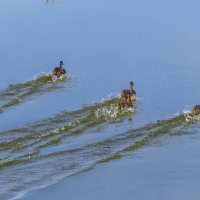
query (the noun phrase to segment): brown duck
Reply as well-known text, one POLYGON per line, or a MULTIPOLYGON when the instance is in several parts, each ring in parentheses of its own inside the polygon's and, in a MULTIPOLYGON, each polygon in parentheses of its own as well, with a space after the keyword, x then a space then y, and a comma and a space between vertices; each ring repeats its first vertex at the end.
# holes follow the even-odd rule
POLYGON ((200 105, 195 105, 192 109, 192 114, 197 115, 199 115, 200 113, 200 105))
POLYGON ((62 67, 63 65, 63 61, 60 61, 60 66, 59 67, 55 67, 53 71, 53 75, 59 77, 62 75, 66 74, 66 70, 62 67))
POLYGON ((133 99, 131 99, 133 95, 136 95, 136 93, 134 89, 134 84, 131 80, 130 85, 130 90, 125 89, 121 91, 119 103, 118 101, 118 110, 120 111, 125 108, 128 108, 133 107, 132 100, 133 99))

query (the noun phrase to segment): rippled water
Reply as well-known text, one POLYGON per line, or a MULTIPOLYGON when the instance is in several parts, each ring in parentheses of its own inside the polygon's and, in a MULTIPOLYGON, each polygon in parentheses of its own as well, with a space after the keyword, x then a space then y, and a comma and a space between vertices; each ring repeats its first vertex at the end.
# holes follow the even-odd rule
POLYGON ((108 162, 113 159, 117 159, 125 156, 127 152, 135 150, 144 146, 150 145, 168 136, 188 134, 191 125, 200 121, 200 117, 192 117, 191 114, 179 114, 167 120, 161 120, 151 124, 147 124, 142 127, 126 131, 117 131, 116 129, 114 134, 105 134, 121 123, 128 119, 134 115, 134 109, 118 113, 116 108, 116 99, 113 98, 94 105, 88 105, 79 110, 68 112, 62 112, 50 118, 33 123, 20 128, 3 131, 1 133, 0 154, 1 158, 0 167, 3 172, 0 176, 1 183, 1 195, 3 199, 7 199, 16 195, 16 196, 22 191, 26 191, 38 188, 38 184, 41 187, 54 183, 64 177, 70 176, 93 168, 97 163, 108 162), (16 180, 18 182, 13 184, 16 180))
POLYGON ((190 112, 192 105, 200 103, 199 83, 200 47, 200 29, 198 25, 200 3, 196 1, 181 1, 137 0, 97 1, 83 0, 73 1, 55 0, 44 1, 40 0, 28 1, 23 0, 15 1, 1 0, 0 5, 1 42, 0 51, 1 56, 0 63, 1 76, 0 83, 0 199, 11 199, 19 198, 28 191, 48 186, 64 178, 86 171, 90 172, 97 164, 110 162, 115 159, 120 159, 141 148, 147 148, 159 144, 163 145, 166 138, 183 137, 188 134, 195 135, 199 133, 200 116, 193 117, 190 112), (134 99, 134 107, 119 113, 117 107, 120 90, 128 87, 130 80, 134 81, 137 95, 134 99), (60 60, 64 60, 64 66, 67 71, 67 76, 57 80, 52 79, 51 71, 60 60))
POLYGON ((24 102, 28 97, 31 98, 32 96, 36 96, 41 95, 54 90, 61 88, 64 86, 60 83, 65 79, 69 79, 69 76, 67 77, 62 76, 58 78, 54 79, 53 79, 52 75, 47 73, 48 74, 44 73, 43 74, 37 75, 33 80, 18 84, 12 84, 8 86, 8 88, 1 92, 0 93, 0 112, 3 112, 10 108, 11 108, 19 104, 24 102))
POLYGON ((97 164, 126 156, 128 152, 163 141, 165 137, 195 133, 194 126, 191 130, 191 126, 200 121, 200 117, 193 117, 188 113, 178 115, 166 120, 160 120, 154 123, 144 125, 143 127, 132 129, 128 131, 116 130, 115 127, 127 120, 134 114, 134 109, 120 113, 116 113, 114 117, 111 108, 115 106, 116 99, 112 99, 96 104, 87 106, 79 110, 71 112, 62 112, 50 118, 33 123, 20 128, 3 131, 1 133, 0 154, 1 158, 0 167, 3 173, 0 174, 0 178, 1 196, 4 199, 17 196, 23 192, 43 187, 56 182, 65 177, 77 174, 84 171, 92 169, 97 164), (108 134, 114 130, 114 134, 108 134))

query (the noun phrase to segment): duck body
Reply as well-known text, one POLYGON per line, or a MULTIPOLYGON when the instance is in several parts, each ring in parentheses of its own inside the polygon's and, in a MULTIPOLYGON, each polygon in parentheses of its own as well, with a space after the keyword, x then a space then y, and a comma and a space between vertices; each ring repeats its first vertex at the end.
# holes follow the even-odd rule
POLYGON ((192 109, 192 114, 197 115, 199 115, 200 113, 200 105, 195 105, 192 109))
POLYGON ((133 88, 134 84, 131 80, 130 85, 130 90, 124 89, 122 90, 120 95, 120 99, 118 103, 118 110, 121 111, 122 109, 129 108, 133 107, 132 98, 135 94, 136 96, 136 93, 134 89, 133 88))
POLYGON ((118 110, 120 113, 123 109, 132 108, 133 106, 132 100, 130 103, 130 101, 126 101, 122 100, 118 102, 118 110))
POLYGON ((130 100, 133 95, 136 95, 136 93, 133 89, 132 91, 130 90, 122 90, 121 93, 120 97, 121 95, 121 99, 123 99, 127 101, 128 100, 130 100))
POLYGON ((64 68, 56 67, 53 71, 53 75, 58 76, 56 77, 60 77, 62 75, 66 74, 66 70, 64 68))
POLYGON ((66 70, 62 67, 63 63, 63 61, 60 61, 60 66, 59 67, 55 67, 53 71, 53 75, 57 77, 61 77, 59 76, 66 74, 66 70))

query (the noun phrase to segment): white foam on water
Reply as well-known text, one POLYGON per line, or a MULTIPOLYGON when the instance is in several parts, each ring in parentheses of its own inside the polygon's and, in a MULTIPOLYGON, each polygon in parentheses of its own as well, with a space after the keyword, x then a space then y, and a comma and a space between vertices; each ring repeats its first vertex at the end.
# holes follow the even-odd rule
POLYGON ((95 112, 95 114, 96 118, 100 118, 105 117, 103 118, 109 119, 116 118, 118 114, 118 110, 117 106, 111 106, 107 107, 109 106, 103 106, 105 107, 98 108, 95 112))
POLYGON ((37 80, 38 78, 52 76, 53 75, 51 71, 49 72, 41 72, 37 74, 33 77, 33 80, 37 80))
POLYGON ((111 105, 109 106, 104 106, 100 108, 98 108, 95 112, 96 119, 97 118, 105 118, 107 120, 114 119, 118 117, 119 115, 127 113, 132 113, 134 112, 134 108, 126 108, 122 109, 122 110, 120 113, 117 106, 115 105, 111 105))
POLYGON ((69 80, 71 78, 71 74, 65 74, 61 75, 60 77, 58 77, 54 75, 52 75, 52 81, 54 82, 58 82, 63 81, 67 79, 69 80))
POLYGON ((191 108, 190 110, 188 106, 184 109, 183 114, 185 116, 185 120, 188 122, 191 122, 200 123, 200 115, 195 115, 191 113, 191 108))
POLYGON ((37 74, 33 77, 33 80, 36 80, 43 77, 52 77, 52 81, 54 82, 59 81, 64 81, 66 79, 70 79, 71 75, 72 74, 68 73, 64 75, 64 74, 59 77, 58 77, 54 75, 53 75, 52 71, 48 71, 50 72, 41 72, 37 74))
POLYGON ((102 102, 106 102, 104 101, 110 100, 114 98, 119 98, 120 96, 120 94, 118 93, 110 93, 106 98, 102 98, 102 102))

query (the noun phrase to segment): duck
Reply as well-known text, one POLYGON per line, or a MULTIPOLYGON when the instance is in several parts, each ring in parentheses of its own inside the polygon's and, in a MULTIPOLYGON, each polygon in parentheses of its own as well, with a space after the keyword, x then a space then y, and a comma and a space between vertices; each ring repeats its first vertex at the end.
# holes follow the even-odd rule
POLYGON ((200 105, 197 105, 193 106, 192 110, 192 114, 195 115, 199 115, 200 113, 200 105))
POLYGON ((128 108, 133 107, 132 98, 135 94, 136 96, 136 93, 134 89, 134 83, 132 80, 130 83, 130 90, 126 89, 123 89, 120 94, 120 99, 118 103, 118 110, 120 111, 124 108, 128 108))
POLYGON ((134 84, 132 80, 130 83, 130 90, 124 89, 121 91, 120 98, 126 101, 129 100, 127 101, 131 101, 131 97, 134 95, 136 95, 136 93, 134 89, 133 90, 134 84))
POLYGON ((59 67, 55 67, 53 71, 53 75, 57 77, 58 78, 62 75, 66 74, 66 70, 62 67, 64 63, 62 62, 64 61, 60 61, 60 66, 59 67))

